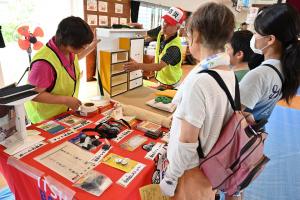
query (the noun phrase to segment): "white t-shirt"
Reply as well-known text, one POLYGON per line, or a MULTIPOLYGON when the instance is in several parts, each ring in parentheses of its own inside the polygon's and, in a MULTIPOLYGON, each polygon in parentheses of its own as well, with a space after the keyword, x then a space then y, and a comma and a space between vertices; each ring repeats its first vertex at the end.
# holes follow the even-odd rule
POLYGON ((250 111, 254 116, 255 120, 259 120, 263 118, 269 118, 276 104, 280 99, 282 95, 281 91, 282 87, 282 82, 275 70, 268 66, 264 66, 264 64, 270 64, 277 68, 282 75, 281 63, 280 60, 270 59, 265 61, 258 67, 252 70, 246 74, 242 80, 239 85, 240 85, 241 103, 245 106, 250 109, 250 111))
MULTIPOLYGON (((177 108, 173 116, 172 124, 170 132, 170 137, 168 149, 168 159, 172 158, 175 147, 178 143, 181 130, 181 120, 184 120, 193 125, 201 129, 199 136, 203 153, 207 155, 217 140, 223 126, 229 119, 233 112, 232 108, 224 91, 220 87, 213 77, 205 73, 198 74, 202 69, 201 64, 192 70, 183 82, 174 98, 173 103, 177 104, 177 108)), ((235 81, 234 72, 232 71, 214 70, 219 73, 226 84, 233 97, 234 97, 235 81)), ((195 156, 194 162, 189 164, 190 168, 199 165, 199 157, 195 156)), ((190 133, 182 133, 186 135, 190 133)))

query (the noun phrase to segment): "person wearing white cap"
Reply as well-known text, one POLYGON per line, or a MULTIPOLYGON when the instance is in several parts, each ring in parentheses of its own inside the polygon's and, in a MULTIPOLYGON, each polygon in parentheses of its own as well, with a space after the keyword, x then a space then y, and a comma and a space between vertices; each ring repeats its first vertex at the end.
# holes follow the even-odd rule
POLYGON ((159 35, 158 33, 157 41, 155 59, 155 64, 149 64, 137 63, 134 61, 125 64, 124 67, 125 70, 130 71, 141 69, 145 71, 156 71, 155 76, 157 81, 167 88, 171 88, 177 84, 180 80, 182 76, 182 71, 181 67, 182 61, 182 47, 180 38, 177 33, 181 25, 185 19, 185 15, 184 11, 179 8, 171 7, 167 13, 163 17, 162 15, 163 21, 159 35))

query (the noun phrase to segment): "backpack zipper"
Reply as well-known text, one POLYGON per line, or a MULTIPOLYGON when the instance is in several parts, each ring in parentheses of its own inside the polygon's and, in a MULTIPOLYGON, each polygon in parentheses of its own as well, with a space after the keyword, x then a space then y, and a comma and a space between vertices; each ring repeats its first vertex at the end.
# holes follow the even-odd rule
POLYGON ((239 158, 230 166, 230 169, 233 171, 236 166, 240 160, 240 159, 243 155, 256 141, 258 137, 256 136, 255 136, 241 149, 239 158))
POLYGON ((239 186, 239 189, 242 190, 248 186, 251 182, 252 180, 260 169, 261 169, 261 167, 267 163, 270 159, 264 155, 255 168, 251 170, 251 172, 249 174, 239 186))
MULTIPOLYGON (((241 166, 240 164, 239 167, 230 175, 226 178, 217 186, 212 189, 217 189, 219 187, 229 178, 234 175, 234 174, 241 166)), ((259 136, 261 140, 260 141, 256 146, 248 155, 250 155, 259 145, 263 140, 261 135, 259 135, 259 136)), ((248 156, 244 158, 240 163, 242 163, 248 156)), ((265 157, 264 154, 263 156, 265 157)))

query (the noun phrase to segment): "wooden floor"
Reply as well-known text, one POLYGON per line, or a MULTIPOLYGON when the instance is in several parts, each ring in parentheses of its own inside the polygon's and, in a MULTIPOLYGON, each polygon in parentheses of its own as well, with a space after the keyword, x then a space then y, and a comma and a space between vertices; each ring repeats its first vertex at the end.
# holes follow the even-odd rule
POLYGON ((278 105, 281 105, 282 106, 291 108, 300 110, 300 96, 296 96, 296 97, 292 99, 291 103, 289 105, 284 101, 283 100, 279 102, 278 101, 278 105))

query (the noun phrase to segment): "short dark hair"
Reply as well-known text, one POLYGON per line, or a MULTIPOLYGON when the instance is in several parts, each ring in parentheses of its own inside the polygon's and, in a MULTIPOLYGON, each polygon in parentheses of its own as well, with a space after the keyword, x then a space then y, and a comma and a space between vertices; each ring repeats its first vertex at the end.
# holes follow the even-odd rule
POLYGON ((235 55, 237 52, 242 51, 244 55, 243 58, 243 62, 249 62, 252 55, 254 53, 250 47, 250 41, 253 35, 254 34, 250 31, 246 30, 243 30, 234 32, 230 42, 230 43, 233 49, 233 54, 235 55))
POLYGON ((241 25, 243 26, 244 25, 249 25, 245 22, 244 21, 241 25))
POLYGON ((224 45, 229 41, 232 35, 234 28, 235 24, 234 20, 234 16, 230 9, 224 5, 211 2, 213 3, 207 3, 201 6, 194 12, 190 21, 188 30, 192 35, 194 31, 195 32, 200 32, 201 34, 200 43, 206 47, 215 50, 224 49, 224 45))
POLYGON ((91 29, 87 23, 85 21, 78 17, 71 16, 62 20, 59 24, 56 33, 55 39, 56 43, 58 46, 62 45, 66 46, 70 46, 76 49, 78 49, 87 44, 89 44, 93 41, 94 37, 94 35, 91 29))

